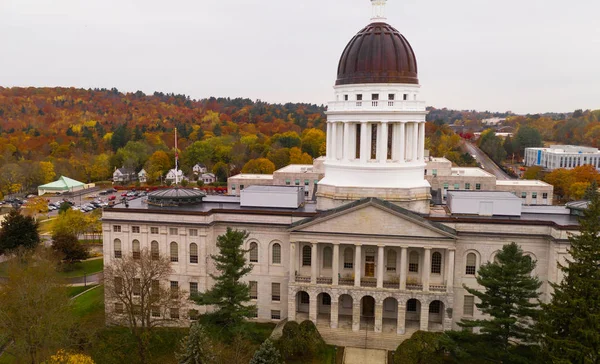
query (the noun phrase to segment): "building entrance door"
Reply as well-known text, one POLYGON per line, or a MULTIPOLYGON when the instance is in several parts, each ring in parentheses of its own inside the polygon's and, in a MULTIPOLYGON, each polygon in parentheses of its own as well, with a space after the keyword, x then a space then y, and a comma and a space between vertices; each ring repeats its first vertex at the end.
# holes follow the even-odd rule
POLYGON ((375 269, 375 256, 373 255, 367 255, 365 258, 365 277, 374 277, 375 269))

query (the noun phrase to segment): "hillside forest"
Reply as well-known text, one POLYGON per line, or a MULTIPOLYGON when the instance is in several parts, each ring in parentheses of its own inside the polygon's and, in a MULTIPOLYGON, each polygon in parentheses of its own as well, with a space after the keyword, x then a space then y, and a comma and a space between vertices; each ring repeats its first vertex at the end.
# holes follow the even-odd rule
MULTIPOLYGON (((269 173, 291 163, 308 164, 325 153, 325 106, 299 103, 275 104, 240 98, 213 98, 194 100, 188 96, 156 92, 149 96, 142 92, 124 93, 114 89, 36 88, 0 88, 0 194, 34 191, 38 185, 50 182, 63 175, 85 182, 107 181, 116 168, 126 167, 138 171, 145 168, 150 183, 157 183, 174 165, 175 153, 179 155, 180 167, 188 176, 196 163, 205 164, 222 184, 228 176, 239 173, 269 173), (178 132, 178 151, 174 149, 174 128, 178 132)), ((572 114, 558 114, 518 116, 510 113, 497 113, 440 109, 429 107, 426 145, 432 156, 445 156, 459 165, 473 165, 474 161, 460 151, 461 137, 448 127, 449 123, 477 126, 484 117, 507 117, 507 123, 518 129, 523 124, 540 131, 544 141, 600 146, 600 111, 577 111, 572 114)))

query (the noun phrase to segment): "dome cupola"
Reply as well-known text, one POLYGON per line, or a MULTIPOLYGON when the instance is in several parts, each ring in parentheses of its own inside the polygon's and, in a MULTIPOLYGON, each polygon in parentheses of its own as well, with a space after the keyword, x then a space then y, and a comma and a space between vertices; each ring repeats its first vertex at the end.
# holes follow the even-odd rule
POLYGON ((372 22, 356 34, 350 41, 344 50, 339 62, 336 85, 376 83, 391 83, 418 84, 417 67, 416 57, 408 41, 400 32, 385 22, 384 9, 386 0, 372 0, 373 12, 372 22))

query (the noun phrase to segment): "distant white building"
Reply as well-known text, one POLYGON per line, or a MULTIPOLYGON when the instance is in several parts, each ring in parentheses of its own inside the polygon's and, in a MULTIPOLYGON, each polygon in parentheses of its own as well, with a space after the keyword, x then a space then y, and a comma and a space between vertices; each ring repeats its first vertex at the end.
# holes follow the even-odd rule
POLYGON ((170 169, 165 178, 165 182, 170 182, 174 184, 177 177, 177 182, 179 183, 185 179, 186 181, 188 177, 185 177, 182 170, 180 170, 170 169))
POLYGON ((553 145, 548 148, 525 148, 525 166, 540 166, 546 169, 551 170, 560 168, 571 169, 578 166, 589 164, 600 170, 600 152, 598 148, 567 145, 553 145))
POLYGON ((483 119, 482 122, 482 124, 487 125, 496 125, 506 120, 506 118, 503 118, 495 117, 493 118, 483 119))
POLYGON ((131 182, 136 180, 137 175, 135 171, 131 169, 123 167, 121 168, 115 169, 114 173, 113 174, 113 182, 118 183, 126 183, 131 182))
POLYGON ((211 173, 202 173, 198 179, 199 180, 203 181, 204 184, 210 184, 215 182, 216 180, 215 174, 211 173))
POLYGON ((138 181, 141 183, 146 183, 147 181, 147 172, 143 168, 140 172, 138 172, 138 181))
POLYGON ((207 167, 203 164, 197 163, 199 164, 194 165, 193 168, 193 172, 195 175, 199 175, 205 173, 207 173, 207 167))

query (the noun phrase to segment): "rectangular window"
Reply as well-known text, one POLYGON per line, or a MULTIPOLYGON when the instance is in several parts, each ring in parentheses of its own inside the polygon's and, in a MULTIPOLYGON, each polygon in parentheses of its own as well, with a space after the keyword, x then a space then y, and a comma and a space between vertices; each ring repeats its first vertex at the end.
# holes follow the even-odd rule
POLYGON ((371 100, 372 99, 374 101, 378 101, 379 99, 379 94, 372 94, 371 100))
POLYGON ((114 280, 114 285, 115 293, 120 294, 124 293, 123 292, 123 279, 120 277, 115 277, 114 280))
POLYGON ((135 296, 140 296, 141 292, 141 280, 138 278, 133 278, 133 285, 132 289, 134 297, 135 296))
POLYGON ((388 124, 388 129, 387 148, 387 160, 391 160, 392 159, 392 155, 393 135, 393 126, 392 124, 388 124))
POLYGON ((199 315, 199 311, 195 309, 192 309, 188 311, 189 320, 194 321, 198 320, 199 315))
POLYGON ((159 228, 157 227, 151 227, 150 229, 150 233, 155 235, 158 234, 159 234, 159 228))
POLYGON ((395 98, 395 94, 388 94, 388 100, 393 101, 395 98))
POLYGON ((356 124, 355 143, 355 157, 356 159, 360 159, 361 143, 361 132, 362 132, 361 128, 361 124, 356 124))
POLYGON ((313 181, 315 186, 316 185, 318 184, 318 180, 315 180, 313 181))
POLYGON ((151 295, 154 300, 158 299, 160 295, 160 285, 159 280, 152 280, 151 283, 151 295))
POLYGON ((345 94, 344 97, 344 101, 348 101, 349 97, 349 95, 345 94))
POLYGON ((170 317, 173 319, 178 319, 180 318, 179 313, 179 308, 171 308, 170 311, 170 317))
POLYGON ((475 190, 476 189, 477 190, 481 190, 481 184, 477 183, 476 186, 475 190))
POLYGON ((234 184, 231 185, 231 190, 234 191, 236 190, 236 185, 234 184))
POLYGON ((124 313, 124 307, 123 303, 115 303, 115 313, 120 314, 124 313))
POLYGON ((465 190, 470 190, 470 183, 465 183, 465 190))
POLYGON ((138 233, 139 235, 140 231, 140 227, 138 226, 132 226, 132 233, 138 233))
POLYGON ((179 296, 179 288, 178 281, 170 281, 170 297, 173 299, 177 299, 179 296))
POLYGON ((403 100, 406 101, 408 100, 408 94, 403 94, 403 100))
POLYGON ((448 190, 449 186, 449 184, 448 183, 444 183, 443 185, 443 189, 446 190, 448 190))
POLYGON ((189 235, 192 236, 198 236, 198 230, 196 229, 190 229, 189 231, 189 235))
POLYGON ((307 186, 309 186, 310 182, 310 180, 306 179, 304 181, 304 185, 307 186))
POLYGON ((432 174, 435 178, 437 175, 437 169, 433 169, 432 172, 432 174))
POLYGON ((198 294, 198 283, 196 282, 191 282, 189 283, 190 287, 190 295, 194 295, 198 294))
POLYGON ((258 286, 258 282, 256 281, 249 281, 250 297, 250 299, 252 299, 256 300, 257 298, 258 286))
POLYGON ((288 179, 286 179, 285 183, 287 184, 285 185, 290 185, 291 183, 292 182, 288 179))
POLYGON ((362 94, 357 94, 356 96, 356 100, 358 101, 362 101, 362 94))
POLYGON ((152 317, 160 317, 160 310, 158 306, 152 306, 151 309, 151 313, 152 317))
POLYGON ((474 312, 474 296, 469 295, 465 295, 464 298, 463 311, 463 315, 466 316, 473 316, 474 312))
POLYGON ((307 190, 304 191, 304 196, 307 197, 309 197, 309 191, 307 190))
POLYGON ((377 155, 377 124, 372 124, 371 127, 371 154, 370 158, 372 159, 376 159, 377 155))
POLYGON ((542 196, 543 199, 547 199, 548 197, 548 193, 543 193, 542 196))
POLYGON ((240 184, 240 191, 244 189, 244 185, 242 184, 240 184))
POLYGON ((113 232, 119 232, 120 234, 121 230, 121 225, 113 225, 113 232))
POLYGON ((281 311, 279 310, 271 310, 271 319, 276 320, 280 320, 281 318, 281 311))
POLYGON ((532 192, 532 199, 537 199, 537 192, 532 192))
POLYGON ((454 190, 456 190, 460 189, 460 184, 456 183, 455 185, 454 183, 454 190))
POLYGON ((527 192, 522 192, 521 194, 521 198, 525 199, 527 196, 527 192))
POLYGON ((280 283, 272 283, 272 301, 280 302, 280 283))
POLYGON ((169 228, 169 234, 172 235, 178 235, 178 229, 176 228, 169 228))

